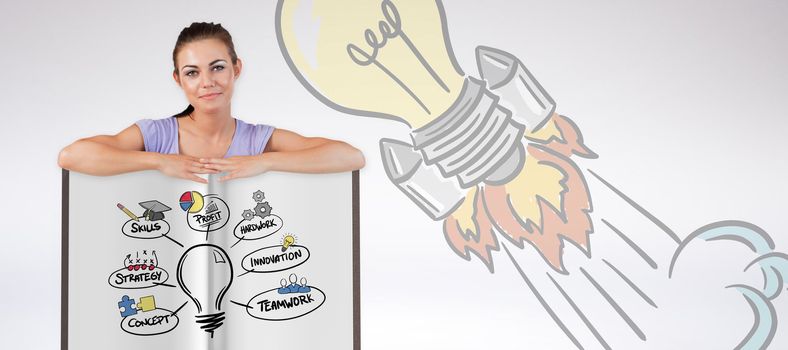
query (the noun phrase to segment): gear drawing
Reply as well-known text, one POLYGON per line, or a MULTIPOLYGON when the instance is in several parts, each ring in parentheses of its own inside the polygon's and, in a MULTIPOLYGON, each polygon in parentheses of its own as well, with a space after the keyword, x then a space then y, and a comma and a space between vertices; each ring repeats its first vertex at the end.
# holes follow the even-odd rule
POLYGON ((268 202, 261 202, 263 203, 259 203, 255 206, 254 211, 255 215, 261 217, 259 218, 263 218, 271 214, 272 209, 268 202))
POLYGON ((248 209, 243 211, 242 216, 245 220, 251 220, 254 216, 254 212, 251 210, 248 209))
POLYGON ((260 191, 262 190, 257 190, 257 191, 253 193, 253 199, 258 203, 262 203, 265 198, 264 192, 260 191))

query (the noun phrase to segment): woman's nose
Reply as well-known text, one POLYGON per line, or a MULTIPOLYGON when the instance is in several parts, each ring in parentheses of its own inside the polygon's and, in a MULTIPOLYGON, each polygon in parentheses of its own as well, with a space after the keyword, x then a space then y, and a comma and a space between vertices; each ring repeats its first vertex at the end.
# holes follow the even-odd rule
POLYGON ((202 76, 202 80, 201 83, 202 87, 212 87, 215 85, 215 81, 213 77, 208 74, 202 76))

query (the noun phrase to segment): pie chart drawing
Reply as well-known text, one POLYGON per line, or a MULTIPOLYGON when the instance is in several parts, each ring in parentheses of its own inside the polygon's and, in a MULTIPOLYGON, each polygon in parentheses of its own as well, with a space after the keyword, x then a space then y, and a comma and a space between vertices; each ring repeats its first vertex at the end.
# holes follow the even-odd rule
POLYGON ((180 198, 180 207, 185 211, 189 213, 194 213, 198 212, 203 209, 204 203, 203 195, 196 191, 187 191, 182 194, 180 198))

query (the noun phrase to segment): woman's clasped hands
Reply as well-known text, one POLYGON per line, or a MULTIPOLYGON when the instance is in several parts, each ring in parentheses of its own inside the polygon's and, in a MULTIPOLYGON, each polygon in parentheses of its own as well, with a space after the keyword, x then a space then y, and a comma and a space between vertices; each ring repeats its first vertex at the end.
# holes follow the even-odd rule
POLYGON ((265 160, 265 154, 248 156, 236 156, 225 158, 202 158, 198 161, 206 171, 213 171, 217 173, 227 173, 223 177, 219 178, 220 183, 231 179, 249 177, 264 173, 270 170, 270 167, 265 160))
POLYGON ((269 168, 261 155, 251 156, 238 156, 226 158, 199 158, 190 156, 175 154, 161 154, 161 160, 157 169, 166 175, 183 179, 195 181, 201 183, 208 183, 208 181, 196 174, 214 174, 225 173, 227 174, 219 178, 219 182, 258 175, 263 173, 269 170, 269 168))
POLYGON ((159 163, 158 170, 169 176, 190 180, 197 182, 206 184, 208 181, 196 174, 212 174, 227 173, 219 179, 220 182, 232 179, 254 176, 265 172, 269 170, 261 155, 251 156, 237 156, 226 158, 199 158, 185 155, 167 154, 161 154, 161 159, 159 163))

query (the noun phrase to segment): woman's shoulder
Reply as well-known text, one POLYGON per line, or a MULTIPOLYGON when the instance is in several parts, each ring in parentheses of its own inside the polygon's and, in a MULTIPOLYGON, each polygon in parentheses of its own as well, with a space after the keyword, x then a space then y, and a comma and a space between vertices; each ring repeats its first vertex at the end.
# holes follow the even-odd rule
POLYGON ((177 145, 178 125, 175 116, 158 119, 141 119, 135 122, 142 134, 145 146, 145 150, 150 152, 167 153, 177 153, 177 145))
POLYGON ((134 123, 141 128, 170 128, 174 127, 177 128, 177 122, 175 116, 168 117, 159 119, 152 119, 148 118, 140 119, 134 123))
POLYGON ((237 122, 239 127, 244 128, 272 128, 272 126, 268 124, 258 123, 250 123, 238 118, 235 118, 237 122))
POLYGON ((235 138, 238 142, 237 147, 244 150, 242 153, 239 149, 239 153, 250 154, 257 154, 262 153, 272 134, 275 129, 272 125, 265 124, 249 123, 237 118, 236 119, 236 136, 235 138))
POLYGON ((243 134, 268 134, 272 133, 275 128, 269 124, 255 123, 249 123, 243 120, 236 118, 236 130, 241 132, 243 134))

